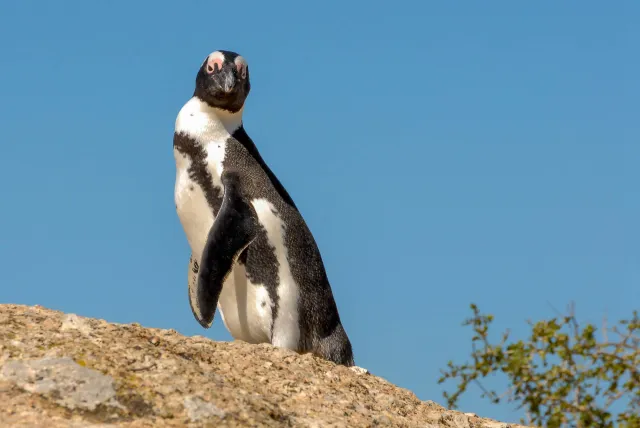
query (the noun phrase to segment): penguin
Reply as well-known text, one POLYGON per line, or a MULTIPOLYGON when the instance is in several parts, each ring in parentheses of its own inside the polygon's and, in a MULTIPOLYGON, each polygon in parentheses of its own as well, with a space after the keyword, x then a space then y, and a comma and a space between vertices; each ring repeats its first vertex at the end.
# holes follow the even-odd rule
POLYGON ((235 339, 254 344, 265 343, 303 353, 310 353, 340 365, 355 367, 352 346, 341 320, 319 249, 309 228, 288 192, 262 158, 256 146, 244 128, 243 113, 246 100, 251 88, 248 63, 239 53, 219 49, 208 55, 201 64, 195 77, 195 87, 192 96, 181 108, 176 118, 173 143, 176 166, 175 197, 176 210, 191 250, 188 267, 188 295, 192 314, 203 328, 211 327, 217 307, 226 328, 235 339))

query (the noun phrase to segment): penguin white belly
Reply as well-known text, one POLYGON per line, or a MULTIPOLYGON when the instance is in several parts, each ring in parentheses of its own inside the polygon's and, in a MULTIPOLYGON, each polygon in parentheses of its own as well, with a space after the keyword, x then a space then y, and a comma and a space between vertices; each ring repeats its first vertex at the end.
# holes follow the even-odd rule
POLYGON ((236 263, 231 273, 225 282, 218 301, 218 308, 223 315, 223 320, 227 329, 234 338, 250 343, 269 343, 271 338, 272 302, 264 285, 251 283, 247 278, 245 266, 236 263))
POLYGON ((273 322, 273 332, 271 343, 275 346, 291 349, 298 349, 300 335, 298 306, 300 290, 292 275, 288 253, 285 243, 285 235, 287 231, 287 227, 276 208, 266 199, 259 198, 251 201, 260 223, 266 232, 268 240, 275 254, 278 264, 278 283, 276 290, 278 301, 278 308, 277 315, 273 322))
MULTIPOLYGON (((217 306, 224 324, 227 329, 234 338, 251 343, 267 343, 271 340, 272 302, 265 287, 260 284, 253 284, 248 280, 244 266, 236 263, 231 273, 225 281, 218 302, 217 306)), ((192 257, 199 262, 206 242, 209 231, 214 221, 214 216, 201 187, 190 178, 188 170, 190 163, 189 159, 180 153, 176 153, 176 161, 177 169, 175 191, 175 197, 176 209, 192 252, 192 257)), ((210 167, 215 182, 220 183, 220 175, 218 169, 210 167)))

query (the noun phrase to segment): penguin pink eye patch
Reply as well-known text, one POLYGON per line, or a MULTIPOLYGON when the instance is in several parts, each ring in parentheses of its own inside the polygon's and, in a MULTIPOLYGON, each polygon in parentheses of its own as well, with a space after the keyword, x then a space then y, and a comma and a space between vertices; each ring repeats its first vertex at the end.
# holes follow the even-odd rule
POLYGON ((243 78, 246 78, 246 74, 247 66, 245 62, 237 58, 234 62, 235 65, 239 75, 243 78))
POLYGON ((223 59, 218 56, 213 56, 208 59, 206 70, 207 70, 207 73, 212 74, 213 72, 221 70, 223 65, 223 59))

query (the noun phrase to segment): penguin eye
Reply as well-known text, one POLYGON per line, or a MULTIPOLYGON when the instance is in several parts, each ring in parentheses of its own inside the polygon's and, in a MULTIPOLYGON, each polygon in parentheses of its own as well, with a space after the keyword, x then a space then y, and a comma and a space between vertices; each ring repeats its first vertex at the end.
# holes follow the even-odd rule
POLYGON ((216 56, 215 57, 211 57, 207 62, 206 70, 208 74, 211 74, 218 71, 222 69, 222 59, 216 56))
POLYGON ((238 73, 242 78, 246 78, 247 70, 247 65, 245 60, 241 57, 237 57, 235 61, 234 61, 238 73))
POLYGON ((238 64, 237 67, 238 72, 244 79, 246 76, 246 68, 244 65, 240 64, 238 64))

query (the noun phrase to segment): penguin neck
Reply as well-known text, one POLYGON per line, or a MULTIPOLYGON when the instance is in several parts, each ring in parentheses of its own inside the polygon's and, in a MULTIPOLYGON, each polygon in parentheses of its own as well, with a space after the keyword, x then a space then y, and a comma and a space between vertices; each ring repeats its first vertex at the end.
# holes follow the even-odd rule
POLYGON ((235 113, 225 110, 213 107, 194 95, 183 107, 178 115, 176 122, 176 131, 185 133, 197 137, 208 140, 226 139, 235 132, 242 127, 243 112, 244 107, 235 113))

